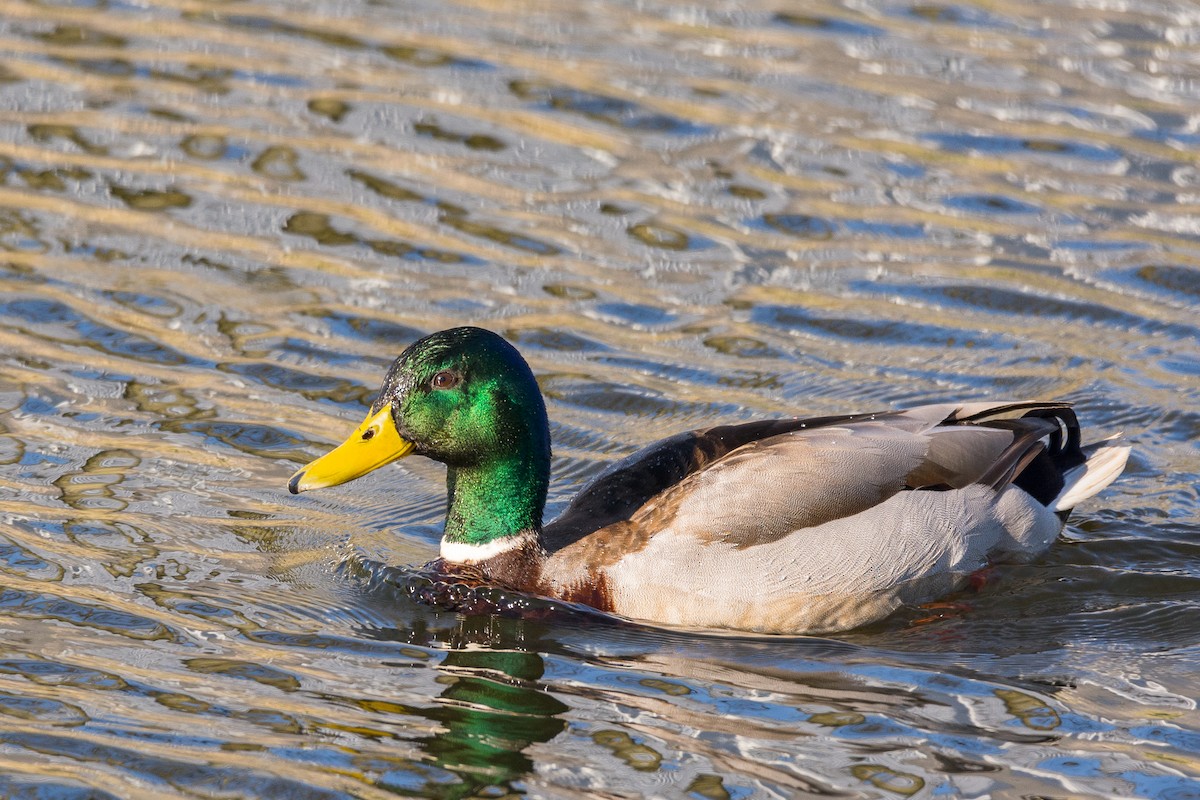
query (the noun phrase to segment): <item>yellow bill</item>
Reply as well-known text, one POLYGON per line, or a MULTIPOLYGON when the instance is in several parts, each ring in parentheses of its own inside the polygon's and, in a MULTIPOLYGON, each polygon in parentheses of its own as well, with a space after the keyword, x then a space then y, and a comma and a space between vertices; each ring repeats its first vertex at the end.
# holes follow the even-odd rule
POLYGON ((338 485, 354 479, 405 456, 412 451, 414 444, 399 435, 392 418, 391 406, 387 405, 378 412, 368 416, 348 438, 336 448, 297 471, 291 478, 288 484, 289 491, 294 494, 304 491, 338 485))

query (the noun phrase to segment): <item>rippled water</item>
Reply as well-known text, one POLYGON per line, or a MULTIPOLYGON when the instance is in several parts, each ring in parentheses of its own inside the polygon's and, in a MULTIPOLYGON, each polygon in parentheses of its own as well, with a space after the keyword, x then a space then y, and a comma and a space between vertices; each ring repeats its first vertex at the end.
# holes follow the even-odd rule
POLYGON ((1137 797, 1179 800, 1200 796, 1200 167, 1200 11, 1184 2, 608 2, 67 2, 0 1, 0 796, 50 798, 491 796, 848 797, 1137 797), (396 566, 433 557, 444 499, 441 467, 414 459, 341 489, 295 499, 284 491, 289 473, 356 425, 392 356, 420 334, 467 321, 503 332, 527 354, 547 395, 556 447, 551 512, 609 462, 658 437, 714 421, 869 410, 943 399, 1071 398, 1095 438, 1123 430, 1136 448, 1126 476, 1079 511, 1050 555, 975 592, 834 639, 709 637, 615 624, 565 611, 528 619, 455 615, 411 602, 396 566))

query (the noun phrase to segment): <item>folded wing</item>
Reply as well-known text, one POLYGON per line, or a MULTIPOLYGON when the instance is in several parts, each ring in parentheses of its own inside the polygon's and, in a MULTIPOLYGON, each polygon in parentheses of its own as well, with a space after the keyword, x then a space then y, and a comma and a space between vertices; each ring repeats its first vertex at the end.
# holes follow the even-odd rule
POLYGON ((1046 505, 1061 492, 1063 471, 1080 462, 1077 421, 1067 405, 1059 403, 974 403, 922 406, 907 411, 727 426, 673 437, 632 456, 589 486, 560 519, 546 529, 551 547, 562 546, 600 528, 611 527, 614 535, 644 537, 665 529, 746 547, 773 541, 798 530, 858 514, 903 491, 947 491, 979 483, 998 489, 1015 482, 1046 505))

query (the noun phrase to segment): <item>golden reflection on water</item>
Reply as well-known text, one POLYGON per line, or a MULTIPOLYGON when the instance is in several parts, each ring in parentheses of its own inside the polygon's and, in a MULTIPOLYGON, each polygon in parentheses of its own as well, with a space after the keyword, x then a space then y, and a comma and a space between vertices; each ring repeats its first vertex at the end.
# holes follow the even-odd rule
POLYGON ((337 797, 614 794, 922 796, 1090 792, 1166 798, 1196 782, 1196 552, 1200 265, 1194 119, 1198 20, 1187 8, 1056 3, 558 4, 474 1, 336 6, 167 0, 149 5, 0 1, 0 625, 0 795, 57 790, 94 797, 237 796, 337 797), (1123 429, 1136 446, 1131 473, 1082 514, 1045 563, 1014 570, 994 592, 959 600, 965 612, 922 625, 920 610, 836 643, 715 641, 575 619, 461 618, 415 605, 368 565, 418 563, 433 555, 444 502, 442 470, 417 460, 323 498, 289 498, 285 476, 353 425, 395 353, 426 331, 471 321, 500 331, 527 353, 549 402, 556 452, 552 510, 613 459, 680 429, 762 415, 868 410, 935 399, 1066 396, 1100 436, 1123 429))

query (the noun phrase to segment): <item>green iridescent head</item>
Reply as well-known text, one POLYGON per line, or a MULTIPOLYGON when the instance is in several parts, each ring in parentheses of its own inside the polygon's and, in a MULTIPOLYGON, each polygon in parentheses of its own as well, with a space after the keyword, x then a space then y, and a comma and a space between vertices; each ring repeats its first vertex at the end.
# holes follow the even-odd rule
POLYGON ((443 462, 450 468, 448 479, 450 498, 445 538, 475 544, 539 528, 548 485, 550 444, 544 401, 530 368, 515 348, 497 334, 478 328, 462 327, 431 334, 408 347, 392 365, 366 420, 341 446, 295 473, 288 486, 293 493, 343 483, 413 452, 443 462))
POLYGON ((492 459, 541 450, 548 457, 550 447, 544 403, 533 374, 517 350, 500 336, 480 328, 461 327, 435 333, 414 343, 394 362, 372 407, 373 413, 390 404, 399 434, 414 443, 415 452, 456 467, 468 466, 492 459))

